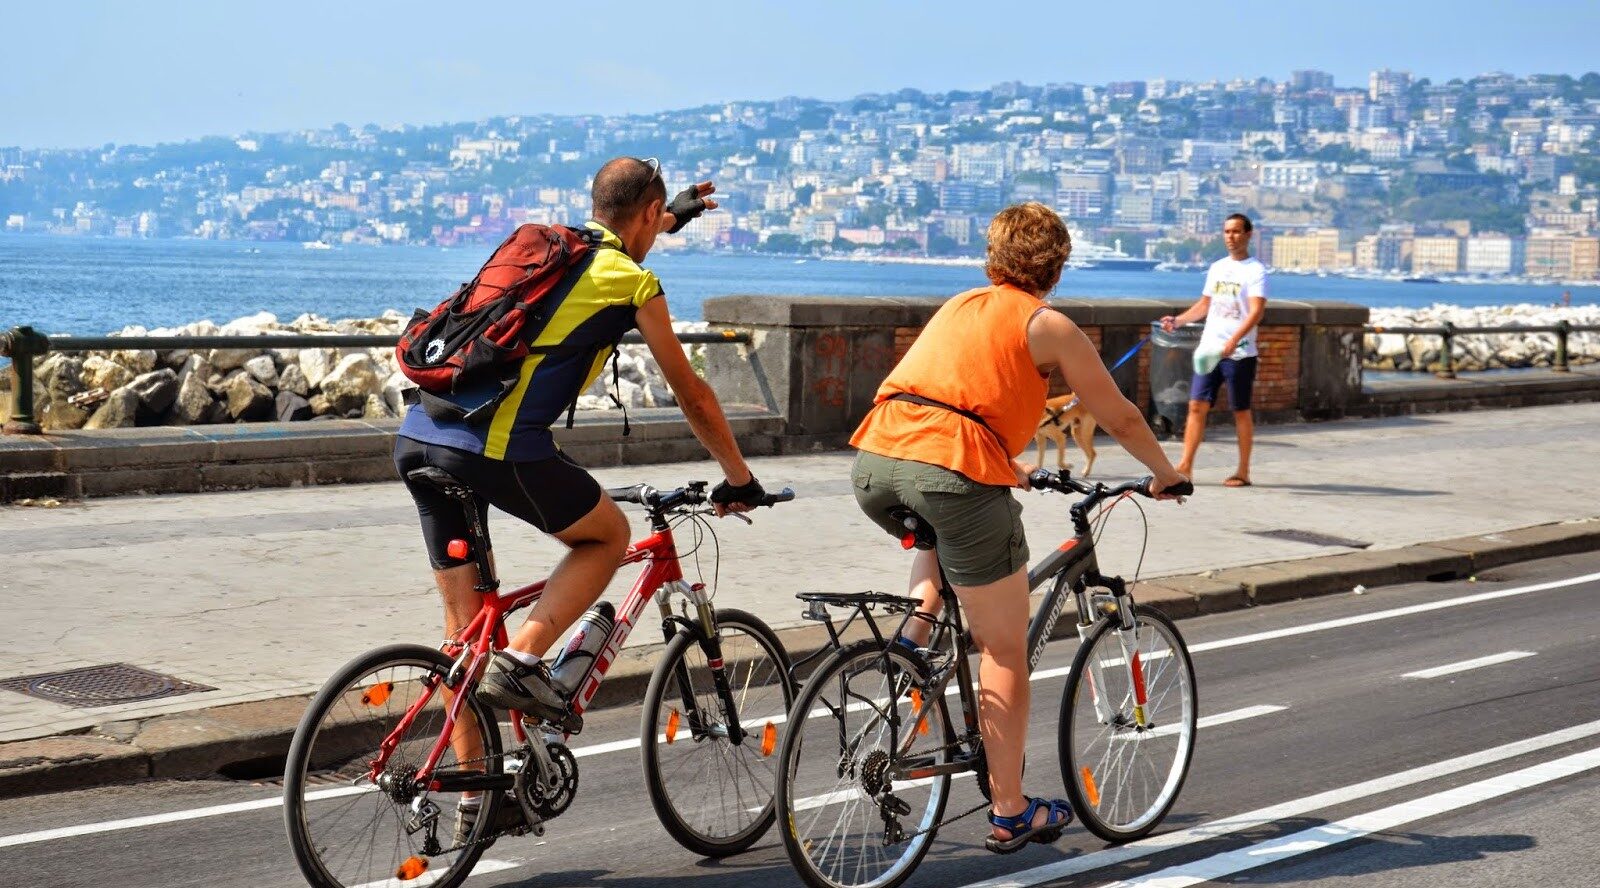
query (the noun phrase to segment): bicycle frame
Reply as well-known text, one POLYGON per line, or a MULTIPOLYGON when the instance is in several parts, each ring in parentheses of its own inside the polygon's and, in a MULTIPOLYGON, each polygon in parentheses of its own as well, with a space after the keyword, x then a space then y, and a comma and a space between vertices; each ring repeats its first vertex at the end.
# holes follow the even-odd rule
MULTIPOLYGON (((1122 638, 1124 658, 1135 697, 1134 715, 1137 726, 1146 726, 1146 690, 1141 659, 1136 648, 1130 653, 1125 634, 1134 629, 1134 607, 1125 583, 1120 577, 1108 577, 1100 573, 1088 513, 1082 504, 1074 504, 1070 511, 1075 534, 1028 570, 1028 587, 1030 592, 1054 577, 1054 582, 1030 620, 1027 634, 1029 675, 1034 671, 1070 593, 1077 610, 1077 634, 1083 644, 1099 615, 1087 590, 1092 587, 1109 589, 1122 638)), ((963 721, 969 737, 977 734, 977 702, 972 690, 971 670, 966 657, 959 656, 954 665, 963 712, 963 721)), ((949 617, 939 622, 958 638, 963 632, 959 604, 941 568, 941 591, 949 617)), ((969 769, 962 761, 946 765, 929 765, 918 762, 898 771, 897 777, 917 779, 969 769)), ((1103 700, 1098 689, 1104 683, 1091 674, 1089 681, 1097 714, 1104 721, 1111 719, 1108 701, 1103 700)), ((903 755, 914 740, 915 732, 907 734, 903 747, 899 741, 893 743, 903 755)), ((901 624, 900 632, 912 617, 908 614, 901 624)), ((937 645, 937 634, 929 645, 937 645)), ((933 692, 943 693, 942 685, 933 692)))
MULTIPOLYGON (((659 603, 664 622, 664 631, 670 640, 674 625, 688 622, 671 614, 669 602, 672 592, 680 592, 698 607, 700 626, 690 626, 715 642, 714 612, 701 584, 685 583, 671 528, 660 522, 650 536, 629 546, 619 564, 648 563, 624 600, 604 647, 578 684, 571 703, 572 714, 581 716, 593 699, 605 675, 652 597, 659 603)), ((451 687, 469 686, 483 672, 492 653, 508 644, 504 621, 511 612, 533 605, 542 597, 547 581, 543 580, 502 594, 486 558, 476 546, 481 575, 491 579, 478 587, 483 603, 475 618, 442 647, 446 652, 459 651, 444 683, 451 687)), ((450 699, 441 733, 414 779, 431 791, 509 788, 512 778, 462 773, 442 782, 435 772, 453 735, 467 696, 457 693, 450 699)), ((439 681, 432 680, 381 744, 379 756, 371 763, 370 775, 375 781, 407 730, 438 689, 439 681)), ((511 725, 518 744, 528 741, 521 712, 512 712, 511 725)), ((721 667, 719 655, 712 668, 721 667)))

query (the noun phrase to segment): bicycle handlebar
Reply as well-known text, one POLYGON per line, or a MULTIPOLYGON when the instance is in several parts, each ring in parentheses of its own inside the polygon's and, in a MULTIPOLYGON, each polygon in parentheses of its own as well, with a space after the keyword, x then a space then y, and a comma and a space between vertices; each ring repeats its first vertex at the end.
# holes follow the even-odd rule
MULTIPOLYGON (((665 512, 682 506, 706 504, 709 499, 708 482, 694 480, 683 487, 668 491, 660 491, 646 484, 639 484, 628 487, 606 489, 606 494, 616 501, 640 504, 656 512, 665 512)), ((778 492, 765 494, 754 506, 770 507, 778 503, 791 501, 796 497, 793 489, 787 487, 778 492)))
MULTIPOLYGON (((1073 478, 1069 474, 1051 472, 1041 468, 1028 475, 1031 487, 1039 489, 1081 493, 1096 501, 1131 493, 1137 493, 1146 497, 1152 497, 1151 488, 1154 476, 1147 476, 1112 487, 1099 483, 1090 484, 1073 478)), ((1188 496, 1193 494, 1194 488, 1190 480, 1165 488, 1161 493, 1176 496, 1188 496)))

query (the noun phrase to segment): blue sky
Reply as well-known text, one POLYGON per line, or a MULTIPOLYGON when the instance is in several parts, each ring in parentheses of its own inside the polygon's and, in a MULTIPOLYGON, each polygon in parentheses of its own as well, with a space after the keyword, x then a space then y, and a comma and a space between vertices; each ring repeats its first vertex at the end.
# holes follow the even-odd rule
POLYGON ((1326 2, 1145 3, 811 2, 550 3, 390 2, 95 2, 8 0, 0 24, 0 146, 75 146, 181 140, 206 135, 346 124, 428 123, 505 114, 651 111, 728 100, 802 95, 833 99, 909 86, 932 91, 982 87, 1006 80, 1100 82, 1117 79, 1283 77, 1293 68, 1331 70, 1341 84, 1363 83, 1370 68, 1389 66, 1441 80, 1497 69, 1515 73, 1579 73, 1600 67, 1600 3, 1403 0, 1326 2))

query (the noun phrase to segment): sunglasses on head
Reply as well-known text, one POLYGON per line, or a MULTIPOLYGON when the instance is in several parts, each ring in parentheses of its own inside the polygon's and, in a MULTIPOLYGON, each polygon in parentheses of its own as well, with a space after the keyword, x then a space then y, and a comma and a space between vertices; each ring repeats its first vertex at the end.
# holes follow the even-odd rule
POLYGON ((649 158, 632 158, 650 169, 651 174, 643 183, 635 197, 635 204, 642 202, 654 182, 660 179, 664 184, 664 180, 659 159, 655 157, 649 158))

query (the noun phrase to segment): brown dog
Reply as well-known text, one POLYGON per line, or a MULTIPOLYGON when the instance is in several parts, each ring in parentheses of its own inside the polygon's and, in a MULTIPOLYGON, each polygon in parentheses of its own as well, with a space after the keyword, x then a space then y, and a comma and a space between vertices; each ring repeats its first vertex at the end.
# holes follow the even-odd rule
POLYGON ((1070 393, 1047 400, 1035 440, 1038 451, 1038 463, 1043 466, 1047 441, 1054 441, 1057 449, 1057 467, 1064 470, 1071 468, 1065 459, 1065 446, 1069 432, 1086 459, 1086 464, 1080 475, 1087 477, 1091 472, 1096 455, 1093 439, 1098 424, 1076 396, 1070 393))

